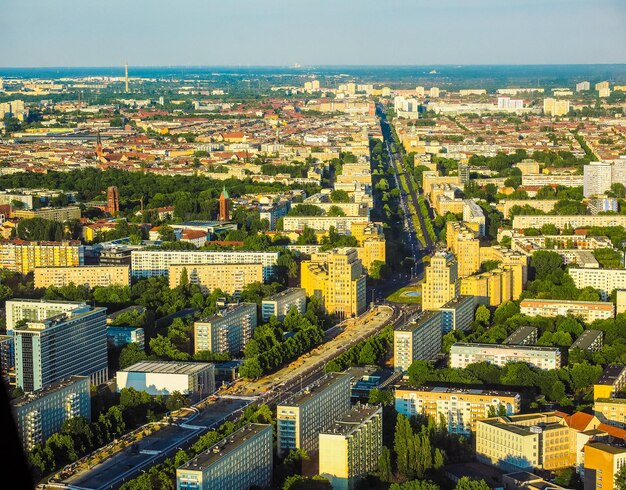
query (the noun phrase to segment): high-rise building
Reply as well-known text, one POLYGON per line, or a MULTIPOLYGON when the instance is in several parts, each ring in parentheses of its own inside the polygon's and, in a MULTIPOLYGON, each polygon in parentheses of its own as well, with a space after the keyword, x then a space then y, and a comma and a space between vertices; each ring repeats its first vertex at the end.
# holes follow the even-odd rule
POLYGON ((57 315, 75 310, 88 305, 83 301, 69 301, 55 300, 33 299, 12 299, 6 301, 6 328, 7 332, 11 333, 18 323, 24 320, 38 322, 57 315))
POLYGON ((611 188, 612 180, 612 167, 611 163, 605 162, 591 162, 584 166, 584 174, 583 193, 585 197, 603 195, 611 188))
POLYGON ((480 271, 481 265, 480 242, 475 232, 462 223, 455 221, 448 221, 446 225, 446 238, 447 246, 451 249, 458 261, 458 274, 461 278, 469 276, 480 271))
POLYGON ((15 361, 14 346, 13 335, 0 335, 0 377, 8 376, 9 371, 13 369, 15 361))
POLYGON ((272 445, 273 439, 272 426, 261 424, 248 424, 220 441, 216 444, 176 469, 176 481, 178 490, 226 490, 233 489, 266 488, 270 486, 272 479, 273 451, 272 445))
POLYGON ((559 347, 530 346, 489 344, 479 343, 463 343, 457 342, 452 345, 450 351, 450 367, 463 369, 469 365, 474 363, 485 362, 502 367, 511 362, 524 362, 534 367, 546 370, 557 369, 561 367, 561 353, 559 347))
POLYGON ((128 67, 128 63, 126 63, 125 66, 125 93, 129 93, 129 82, 128 67))
POLYGON ((378 460, 382 452, 382 406, 357 405, 342 416, 337 418, 329 428, 319 434, 319 474, 329 480, 333 489, 338 490, 351 490, 356 487, 357 483, 370 473, 376 470, 378 466, 378 460))
POLYGON ((36 267, 34 273, 34 284, 35 288, 46 288, 50 286, 61 287, 66 286, 71 283, 82 286, 84 285, 90 288, 98 287, 106 287, 114 285, 121 286, 130 286, 130 268, 127 266, 80 266, 76 267, 36 267))
POLYGON ((194 346, 195 352, 205 351, 218 352, 227 352, 234 355, 242 352, 247 342, 252 336, 254 330, 257 326, 257 305, 253 303, 241 303, 220 311, 216 315, 194 322, 194 346))
POLYGON ((303 316, 306 311, 306 291, 302 288, 289 288, 263 300, 261 306, 263 322, 267 322, 271 316, 275 316, 281 323, 293 307, 303 316))
POLYGON ((218 220, 224 222, 230 220, 230 200, 228 192, 224 186, 223 190, 220 195, 219 200, 219 213, 218 220))
POLYGON ((422 310, 436 310, 460 294, 460 289, 458 269, 458 264, 453 254, 449 252, 437 252, 431 259, 430 265, 426 269, 426 278, 422 286, 422 310))
POLYGON ((609 87, 609 82, 607 81, 604 81, 596 83, 594 87, 596 91, 598 91, 604 89, 608 89, 609 87))
POLYGON ((15 399, 11 402, 21 440, 26 450, 31 450, 36 444, 40 444, 54 434, 59 432, 64 422, 69 419, 76 417, 84 417, 89 422, 91 418, 90 384, 89 378, 82 376, 70 376, 47 386, 37 391, 26 394, 19 398, 15 399))
POLYGON ((107 189, 107 212, 112 216, 116 217, 119 213, 120 208, 119 207, 119 197, 118 188, 115 186, 109 186, 107 189))
POLYGON ((569 100, 556 99, 552 98, 545 98, 543 105, 543 110, 545 115, 560 116, 568 114, 570 109, 570 104, 569 100))
POLYGON ((508 416, 516 414, 520 411, 521 395, 516 392, 510 392, 469 388, 454 388, 439 386, 417 387, 400 386, 395 389, 395 407, 397 412, 408 417, 419 416, 431 417, 436 421, 445 420, 447 424, 447 432, 469 436, 476 428, 476 424, 478 420, 499 414, 508 416))
POLYGON ((576 84, 575 88, 576 92, 586 91, 590 90, 590 82, 588 81, 584 81, 576 84))
POLYGON ((465 184, 469 182, 470 178, 470 166, 468 162, 466 161, 461 161, 458 165, 458 174, 460 178, 462 184, 465 184))
POLYGON ((56 315, 40 321, 32 321, 14 329, 16 372, 16 384, 26 392, 34 391, 72 375, 89 376, 92 384, 97 385, 106 382, 108 377, 106 325, 106 308, 84 306, 80 306, 73 310, 56 315))
POLYGON ((204 291, 208 292, 218 289, 230 295, 238 296, 248 284, 259 282, 264 282, 263 267, 261 263, 255 264, 201 264, 179 265, 170 265, 168 269, 169 282, 170 288, 174 288, 180 285, 183 275, 183 271, 186 271, 189 284, 195 284, 201 287, 204 291))
POLYGON ((438 309, 441 314, 442 334, 445 334, 453 330, 467 331, 471 328, 471 324, 474 320, 476 303, 474 297, 461 295, 457 298, 453 299, 438 309))
POLYGON ((394 369, 397 371, 406 371, 413 362, 417 360, 434 360, 441 351, 442 343, 442 336, 441 311, 424 311, 419 317, 395 328, 394 331, 394 369))
POLYGON ((74 267, 84 265, 84 248, 79 241, 57 242, 28 242, 27 241, 6 241, 0 242, 0 268, 6 269, 26 274, 32 271, 37 267, 50 267, 57 266, 74 267))
POLYGON ((301 262, 301 287, 305 289, 307 296, 317 296, 322 299, 324 308, 327 313, 342 318, 349 318, 360 314, 366 309, 366 277, 356 249, 347 247, 343 247, 323 253, 312 254, 311 260, 301 262))
POLYGON ((279 455, 284 455, 292 449, 300 448, 310 453, 318 450, 319 444, 319 433, 331 426, 335 419, 348 411, 350 407, 351 388, 350 390, 351 375, 343 373, 330 373, 326 376, 277 406, 277 449, 279 455))

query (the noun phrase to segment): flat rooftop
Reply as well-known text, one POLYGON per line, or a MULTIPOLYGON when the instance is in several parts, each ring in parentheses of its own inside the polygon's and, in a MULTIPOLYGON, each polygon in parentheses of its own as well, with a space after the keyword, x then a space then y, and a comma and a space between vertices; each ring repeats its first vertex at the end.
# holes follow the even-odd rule
POLYGON ((621 454, 626 453, 626 447, 622 446, 612 445, 606 443, 598 442, 591 442, 586 445, 605 452, 613 454, 621 454))
POLYGON ((530 336, 538 333, 538 328, 530 326, 520 326, 510 335, 503 341, 503 344, 510 344, 512 345, 519 344, 530 336))
POLYGON ((316 382, 310 385, 283 402, 278 406, 297 406, 305 403, 332 385, 350 376, 348 373, 329 373, 316 382))
POLYGON ((178 470, 189 471, 201 471, 205 468, 213 464, 223 457, 233 452, 242 446, 244 443, 268 428, 271 428, 271 425, 261 424, 248 424, 242 428, 217 443, 178 468, 178 470))
POLYGON ((256 303, 247 303, 243 302, 245 303, 240 303, 229 306, 220 310, 215 314, 209 317, 204 318, 196 321, 195 323, 210 323, 215 320, 223 318, 244 308, 244 307, 248 307, 253 304, 256 310, 256 303))
POLYGON ((338 419, 327 429, 321 432, 321 434, 343 435, 345 436, 349 435, 360 427, 365 422, 374 416, 375 414, 380 412, 382 416, 382 410, 380 406, 370 405, 359 405, 357 404, 351 408, 348 412, 338 419))
POLYGON ((85 304, 81 304, 74 310, 72 310, 49 317, 43 320, 28 320, 25 326, 18 328, 14 328, 14 332, 29 331, 37 331, 39 332, 53 328, 70 321, 76 320, 84 316, 91 315, 94 313, 102 312, 106 313, 106 307, 92 307, 85 304))
POLYGON ((283 297, 296 293, 303 291, 305 291, 304 288, 288 288, 275 294, 267 298, 263 299, 263 302, 268 301, 274 301, 283 297))
POLYGON ((445 304, 440 308, 440 310, 447 309, 456 309, 465 304, 469 301, 473 302, 474 301, 474 297, 472 296, 462 295, 459 297, 451 300, 445 304))
POLYGON ((452 348, 456 347, 459 348, 467 347, 478 348, 493 348, 505 350, 526 350, 537 351, 554 352, 558 352, 561 350, 557 347, 536 346, 530 345, 513 345, 499 344, 477 343, 467 343, 457 342, 452 345, 452 348))
POLYGON ((606 367, 598 381, 594 384, 601 385, 613 385, 617 380, 620 376, 626 367, 623 365, 610 365, 606 367))
POLYGON ((190 362, 162 361, 142 361, 124 369, 119 370, 118 372, 145 372, 171 374, 194 374, 214 365, 210 363, 190 362))
POLYGON ((396 387, 396 391, 410 391, 423 392, 447 394, 468 395, 503 396, 501 397, 507 396, 512 397, 519 396, 519 393, 511 391, 490 390, 465 387, 461 388, 438 386, 429 386, 415 387, 407 385, 400 385, 396 387))
POLYGON ((598 330, 591 330, 584 330, 582 334, 578 338, 570 347, 569 350, 576 348, 584 349, 588 349, 594 341, 598 339, 603 337, 603 332, 598 330))
POLYGON ((398 331, 412 331, 418 328, 423 324, 434 317, 435 315, 439 315, 441 313, 438 311, 424 311, 418 316, 414 320, 397 327, 393 330, 398 331))
POLYGON ((19 303, 42 304, 50 304, 71 305, 75 305, 79 306, 86 305, 86 301, 75 301, 57 300, 35 299, 30 299, 14 298, 6 301, 9 303, 19 303))
POLYGON ((40 390, 34 392, 30 392, 18 398, 11 401, 12 407, 21 407, 39 399, 43 398, 55 392, 85 380, 89 380, 90 377, 74 375, 51 384, 40 390))
POLYGON ((543 299, 526 299, 520 302, 521 307, 536 303, 544 304, 549 305, 570 305, 593 306, 602 309, 611 310, 615 307, 612 303, 599 301, 585 301, 565 300, 543 299))

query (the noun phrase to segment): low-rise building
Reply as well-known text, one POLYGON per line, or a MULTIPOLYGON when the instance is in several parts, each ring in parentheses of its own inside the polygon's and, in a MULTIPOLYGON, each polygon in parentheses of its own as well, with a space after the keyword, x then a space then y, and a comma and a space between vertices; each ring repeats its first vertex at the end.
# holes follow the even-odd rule
POLYGON ((195 352, 205 351, 218 352, 226 352, 236 355, 241 352, 252 335, 254 330, 257 326, 257 305, 253 303, 241 303, 222 310, 215 315, 201 320, 194 323, 194 346, 195 352))
POLYGON ((306 292, 304 288, 289 288, 263 300, 261 306, 263 322, 267 322, 273 314, 281 323, 293 307, 299 314, 304 315, 306 311, 306 292))
POLYGON ((64 287, 71 283, 78 286, 86 286, 90 288, 115 286, 130 286, 130 268, 127 266, 78 266, 76 267, 37 267, 34 271, 34 284, 35 288, 46 288, 50 286, 59 287, 64 287))
POLYGON ((614 364, 606 367, 601 376, 594 385, 594 400, 601 398, 611 398, 613 397, 626 386, 626 366, 614 364))
POLYGON ((526 299, 520 302, 520 313, 529 316, 540 316, 544 317, 567 316, 569 315, 581 317, 585 323, 591 323, 596 320, 608 319, 613 318, 615 308, 613 303, 605 302, 580 301, 566 300, 534 299, 526 299))
POLYGON ((579 349, 587 351, 594 352, 599 351, 603 346, 603 332, 598 330, 588 329, 583 332, 569 348, 570 352, 575 349, 579 349))
POLYGON ((394 329, 394 369, 397 371, 406 371, 413 362, 417 360, 434 360, 441 351, 442 343, 442 327, 441 312, 437 311, 425 311, 418 317, 394 329))
POLYGON ((239 295, 247 285, 257 282, 264 282, 263 265, 259 263, 255 264, 193 264, 183 265, 173 264, 168 267, 168 271, 169 285, 172 289, 180 285, 185 273, 189 284, 195 284, 208 293, 216 289, 221 289, 224 293, 235 296, 239 295))
POLYGON ((248 424, 220 441, 216 444, 176 469, 176 478, 177 490, 220 490, 258 488, 265 488, 270 486, 272 479, 273 451, 273 433, 271 425, 257 424, 248 424))
POLYGON ((538 330, 536 327, 526 326, 520 326, 510 335, 502 342, 503 344, 522 345, 533 345, 537 342, 538 338, 538 330))
POLYGON ((131 343, 137 344, 143 351, 145 347, 145 342, 144 329, 140 327, 120 326, 107 326, 107 341, 109 345, 118 348, 123 347, 131 343))
POLYGON ((561 368, 561 353, 559 348, 555 347, 507 345, 476 343, 456 343, 451 346, 450 355, 450 367, 455 368, 464 368, 471 364, 481 362, 485 362, 502 367, 511 362, 525 362, 531 366, 547 370, 561 368))

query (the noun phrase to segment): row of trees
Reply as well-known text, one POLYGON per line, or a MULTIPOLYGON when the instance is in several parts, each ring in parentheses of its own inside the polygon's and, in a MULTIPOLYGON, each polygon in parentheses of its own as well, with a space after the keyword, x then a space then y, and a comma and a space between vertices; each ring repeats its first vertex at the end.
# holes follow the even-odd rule
POLYGON ((367 365, 374 365, 379 363, 382 359, 386 358, 393 345, 393 327, 387 326, 381 332, 358 343, 328 363, 325 368, 326 372, 341 372, 352 366, 367 365))

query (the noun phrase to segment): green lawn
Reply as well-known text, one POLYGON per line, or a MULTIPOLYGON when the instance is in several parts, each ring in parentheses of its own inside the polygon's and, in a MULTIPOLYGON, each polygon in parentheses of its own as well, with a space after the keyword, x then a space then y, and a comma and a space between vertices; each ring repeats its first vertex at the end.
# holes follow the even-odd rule
POLYGON ((407 286, 396 291, 387 297, 387 300, 394 302, 401 303, 421 304, 421 286, 407 286), (417 297, 409 293, 418 293, 417 297))

